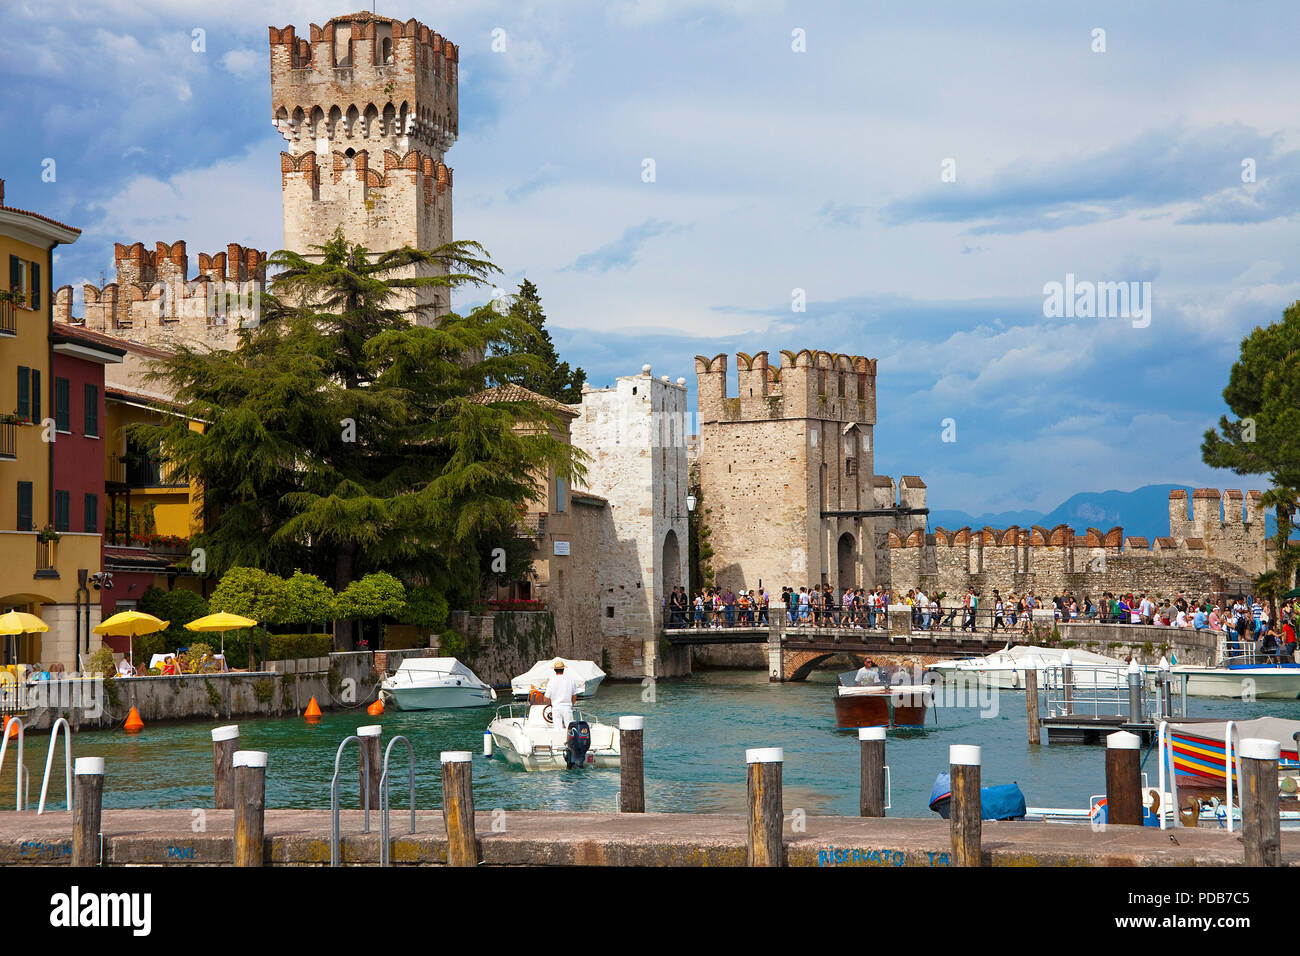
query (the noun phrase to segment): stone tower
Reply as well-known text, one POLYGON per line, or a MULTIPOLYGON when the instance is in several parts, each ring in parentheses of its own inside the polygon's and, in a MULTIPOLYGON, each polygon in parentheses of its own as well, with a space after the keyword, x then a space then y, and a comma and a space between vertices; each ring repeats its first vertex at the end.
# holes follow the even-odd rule
MULTIPOLYGON (((377 252, 408 246, 428 251, 452 239, 452 172, 443 161, 458 132, 457 47, 414 19, 402 22, 363 11, 310 26, 310 40, 298 37, 293 26, 269 29, 273 122, 290 146, 281 156, 285 248, 305 254, 329 240, 338 226, 350 240, 377 252)), ((431 322, 450 307, 447 289, 418 289, 417 302, 433 308, 421 313, 420 322, 431 322)))
POLYGON ((904 478, 901 503, 895 503, 893 481, 873 474, 873 429, 876 418, 876 361, 862 356, 782 350, 779 369, 769 365, 768 353, 737 354, 738 397, 727 397, 727 356, 696 356, 699 412, 699 452, 702 519, 710 527, 714 569, 719 586, 755 588, 761 584, 777 597, 782 586, 878 584, 877 555, 889 530, 924 528, 925 488, 919 478, 904 478))

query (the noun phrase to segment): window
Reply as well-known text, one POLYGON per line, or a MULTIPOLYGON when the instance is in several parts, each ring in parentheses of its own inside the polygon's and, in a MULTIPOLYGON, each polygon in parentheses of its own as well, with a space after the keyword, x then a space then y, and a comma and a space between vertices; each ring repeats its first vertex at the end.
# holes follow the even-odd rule
POLYGON ((30 368, 23 366, 17 366, 17 414, 20 419, 30 419, 30 368))
POLYGON ((98 495, 94 494, 84 494, 84 531, 87 533, 98 533, 98 495))
POLYGON ((99 401, 98 386, 91 384, 84 384, 84 434, 88 437, 99 437, 98 421, 99 401))
POLYGON ((857 472, 856 459, 851 457, 845 458, 845 474, 849 476, 855 475, 857 472))
POLYGON ((10 255, 9 264, 9 290, 18 294, 20 298, 18 305, 26 306, 26 285, 27 271, 24 267, 24 262, 17 255, 10 255))
POLYGON ((70 492, 63 490, 55 490, 55 530, 59 532, 66 532, 70 530, 70 492))
POLYGON ((565 484, 565 478, 557 476, 556 481, 556 512, 560 513, 564 512, 566 507, 565 494, 566 489, 565 484))
POLYGON ((55 382, 55 415, 56 431, 70 433, 70 383, 68 379, 56 377, 55 382))
POLYGON ((31 482, 21 481, 17 483, 17 531, 33 531, 32 511, 33 505, 33 486, 31 482))

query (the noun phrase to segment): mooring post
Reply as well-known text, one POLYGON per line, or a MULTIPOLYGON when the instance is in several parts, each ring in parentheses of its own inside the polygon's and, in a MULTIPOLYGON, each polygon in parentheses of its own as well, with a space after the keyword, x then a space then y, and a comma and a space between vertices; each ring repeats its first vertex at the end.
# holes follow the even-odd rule
POLYGON ((443 797, 443 815, 448 838, 448 864, 452 866, 471 867, 478 864, 477 842, 475 830, 471 755, 468 751, 441 752, 440 756, 443 797))
POLYGON ((1143 712, 1144 696, 1144 677, 1135 656, 1130 659, 1127 674, 1129 705, 1129 723, 1141 723, 1144 718, 1143 712))
POLYGON ((1073 714, 1073 670, 1071 657, 1067 648, 1063 653, 1061 659, 1063 682, 1063 693, 1064 713, 1065 717, 1073 714))
POLYGON ((858 730, 861 756, 860 793, 860 817, 884 817, 886 809, 885 751, 886 731, 884 727, 865 727, 858 730))
POLYGON ((373 810, 378 809, 380 804, 379 788, 382 771, 381 736, 382 725, 369 725, 357 728, 356 734, 359 739, 359 750, 364 750, 364 756, 359 755, 359 805, 365 807, 367 788, 369 792, 369 807, 373 810))
POLYGON ((950 829, 954 866, 977 867, 982 864, 982 813, 980 788, 981 750, 980 746, 950 745, 950 829))
POLYGON ((75 867, 91 867, 100 865, 103 781, 105 762, 103 757, 81 757, 74 760, 73 828, 71 865, 75 867))
POLYGON ((1024 676, 1027 714, 1028 740, 1029 745, 1038 746, 1041 742, 1041 727, 1039 721, 1038 670, 1027 663, 1024 676))
POLYGON ((259 867, 263 865, 264 841, 265 781, 268 755, 265 751, 235 751, 231 758, 234 780, 233 794, 235 806, 234 865, 238 867, 259 867))
POLYGON ((1171 667, 1166 657, 1162 655, 1158 663, 1158 672, 1160 691, 1160 700, 1161 718, 1172 719, 1173 715, 1172 696, 1172 684, 1171 667))
POLYGON ((1140 739, 1136 734, 1120 731, 1108 735, 1106 739, 1106 755, 1105 766, 1106 782, 1107 820, 1109 824, 1142 826, 1142 809, 1140 755, 1140 739))
POLYGON ((645 813, 643 750, 644 716, 629 716, 619 717, 620 782, 619 801, 620 812, 631 813, 645 813))
POLYGON ((778 867, 784 865, 782 776, 783 748, 756 748, 746 750, 748 813, 748 832, 747 865, 754 867, 778 867))
POLYGON ((239 746, 239 729, 236 724, 216 728, 211 731, 213 750, 214 808, 219 809, 233 809, 233 772, 232 759, 239 746))
POLYGON ((1244 865, 1277 867, 1281 865, 1279 800, 1278 795, 1278 765, 1280 757, 1280 742, 1273 740, 1248 738, 1241 741, 1237 751, 1240 758, 1242 780, 1240 786, 1243 821, 1242 835, 1245 852, 1244 865))

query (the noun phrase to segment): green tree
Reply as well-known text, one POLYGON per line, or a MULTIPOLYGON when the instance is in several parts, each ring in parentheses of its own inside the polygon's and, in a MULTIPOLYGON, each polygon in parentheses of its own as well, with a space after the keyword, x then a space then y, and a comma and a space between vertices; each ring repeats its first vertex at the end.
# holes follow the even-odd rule
POLYGON ((229 569, 222 576, 209 601, 211 609, 216 612, 226 612, 239 615, 258 621, 262 625, 283 623, 282 612, 285 602, 285 580, 262 569, 236 566, 229 569))
POLYGON ((398 617, 406 607, 406 591, 402 582, 386 572, 373 572, 351 583, 338 595, 335 604, 339 617, 348 620, 361 622, 364 631, 366 624, 380 625, 379 619, 385 617, 398 617))
POLYGON ((1282 321, 1255 329, 1241 343, 1240 359, 1233 365, 1222 397, 1237 420, 1222 416, 1217 431, 1206 431, 1202 447, 1203 460, 1211 466, 1229 469, 1240 475, 1267 475, 1272 486, 1262 502, 1275 510, 1277 526, 1275 558, 1278 574, 1273 579, 1275 589, 1294 580, 1294 571, 1300 559, 1297 547, 1288 544, 1300 481, 1300 301, 1284 309, 1282 321))
POLYGON ((574 404, 581 401, 582 387, 586 380, 586 371, 581 368, 571 369, 568 362, 561 362, 546 324, 546 319, 536 285, 525 278, 510 301, 509 314, 521 324, 519 331, 511 335, 501 347, 504 351, 527 358, 526 366, 497 380, 494 384, 516 384, 565 404, 574 404))
MULTIPOLYGON (((530 362, 508 346, 529 331, 521 320, 485 305, 463 314, 449 313, 433 324, 421 296, 479 282, 496 270, 475 242, 453 242, 430 252, 407 248, 378 254, 346 241, 340 231, 311 258, 282 250, 271 259, 281 270, 262 299, 261 322, 240 332, 240 348, 215 352, 183 345, 156 370, 199 431, 182 418, 139 429, 143 438, 162 442, 174 470, 203 487, 206 531, 196 539, 216 572, 241 564, 283 574, 297 568, 316 574, 339 593, 368 572, 382 570, 436 587, 457 600, 473 601, 483 589, 480 557, 514 533, 519 506, 539 496, 547 474, 581 475, 573 450, 546 427, 519 427, 521 422, 556 426, 556 413, 535 402, 482 400, 487 385, 520 373, 530 362), (415 267, 432 267, 437 275, 411 275, 415 267)), ((350 629, 344 629, 339 643, 350 644, 350 629)))
POLYGON ((401 623, 408 624, 435 631, 445 627, 449 618, 450 606, 445 596, 436 589, 425 585, 407 588, 405 607, 396 616, 401 623))
POLYGON ((319 577, 296 570, 293 575, 284 582, 281 594, 281 604, 278 610, 279 623, 292 624, 324 624, 335 618, 336 595, 319 577))
MULTIPOLYGON (((141 595, 139 607, 141 611, 170 622, 169 627, 159 633, 170 648, 187 645, 195 634, 185 629, 184 624, 210 614, 208 601, 197 593, 181 588, 169 592, 152 586, 141 595)), ((141 647, 138 641, 134 647, 141 647)))

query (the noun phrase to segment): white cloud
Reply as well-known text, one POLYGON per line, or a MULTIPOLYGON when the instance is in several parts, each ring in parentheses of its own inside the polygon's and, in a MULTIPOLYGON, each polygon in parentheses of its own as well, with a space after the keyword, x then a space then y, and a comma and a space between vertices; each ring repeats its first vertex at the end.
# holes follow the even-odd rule
POLYGON ((245 48, 240 48, 229 51, 222 56, 220 61, 222 66, 230 73, 242 79, 255 78, 266 74, 269 68, 268 63, 268 57, 265 53, 245 48))

